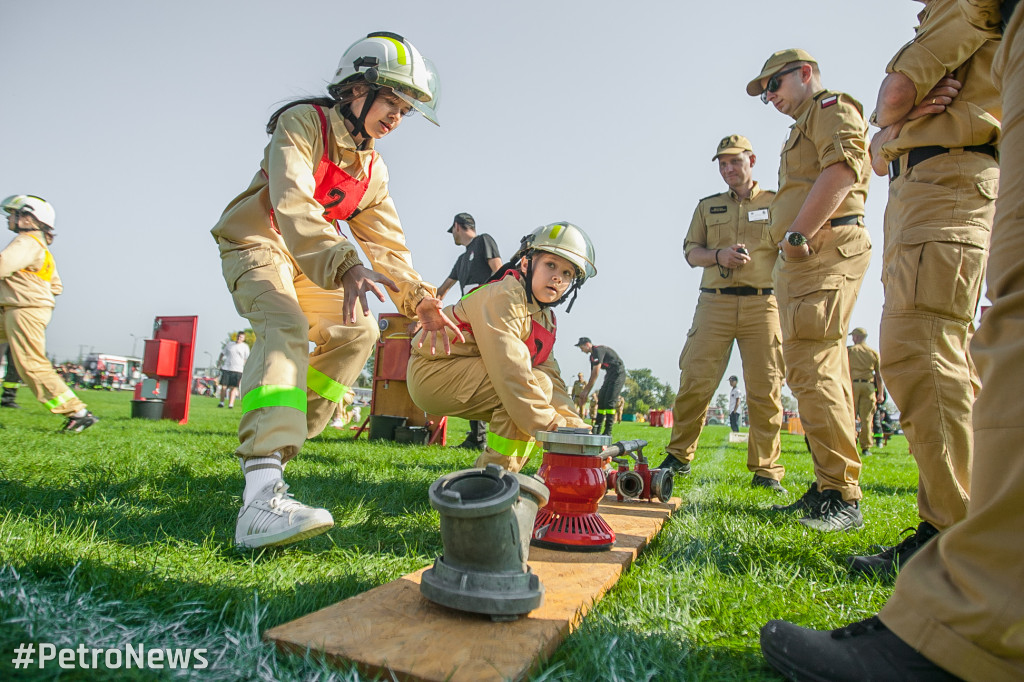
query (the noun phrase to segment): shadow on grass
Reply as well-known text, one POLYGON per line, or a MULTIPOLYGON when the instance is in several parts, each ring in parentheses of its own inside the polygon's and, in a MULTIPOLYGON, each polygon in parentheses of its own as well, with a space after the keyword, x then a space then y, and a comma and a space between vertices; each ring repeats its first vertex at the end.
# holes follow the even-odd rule
POLYGON ((541 663, 529 679, 541 682, 567 682, 581 679, 599 681, 637 680, 641 681, 680 680, 782 680, 765 661, 757 648, 739 648, 734 645, 697 645, 667 633, 624 630, 603 618, 593 628, 587 623, 564 643, 552 658, 541 663))
MULTIPOLYGON (((122 472, 109 468, 88 467, 74 474, 73 481, 50 485, 13 480, 0 480, 0 508, 25 517, 39 517, 63 526, 75 524, 93 526, 98 539, 132 545, 175 540, 199 545, 210 539, 211 530, 228 558, 233 555, 234 526, 241 501, 242 483, 241 475, 198 475, 186 466, 172 464, 161 472, 150 475, 122 472)), ((287 479, 301 501, 327 508, 337 518, 346 518, 356 510, 360 520, 331 532, 331 541, 316 539, 303 543, 303 547, 326 552, 333 547, 352 548, 374 545, 377 551, 400 557, 418 556, 420 545, 439 551, 440 535, 433 517, 411 521, 412 514, 430 515, 427 490, 434 474, 413 478, 392 477, 385 480, 372 480, 353 470, 338 471, 327 475, 291 467, 287 479)))
POLYGON ((318 574, 302 576, 305 579, 278 585, 265 583, 253 585, 188 579, 187 574, 167 575, 163 570, 127 569, 91 558, 63 561, 43 556, 10 563, 24 577, 64 580, 74 571, 74 590, 80 594, 93 589, 99 598, 145 605, 158 614, 180 608, 184 602, 200 603, 214 618, 221 612, 228 623, 252 607, 254 596, 258 591, 260 604, 267 608, 265 617, 261 619, 261 627, 268 628, 296 619, 376 587, 379 583, 353 573, 323 577, 318 574))

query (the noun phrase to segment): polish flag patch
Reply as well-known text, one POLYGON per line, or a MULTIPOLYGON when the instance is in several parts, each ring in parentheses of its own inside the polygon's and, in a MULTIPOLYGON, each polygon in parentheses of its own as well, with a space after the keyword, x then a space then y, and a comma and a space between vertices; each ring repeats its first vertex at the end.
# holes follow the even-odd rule
POLYGON ((838 95, 833 95, 828 97, 821 100, 821 108, 824 109, 836 104, 838 100, 838 95))

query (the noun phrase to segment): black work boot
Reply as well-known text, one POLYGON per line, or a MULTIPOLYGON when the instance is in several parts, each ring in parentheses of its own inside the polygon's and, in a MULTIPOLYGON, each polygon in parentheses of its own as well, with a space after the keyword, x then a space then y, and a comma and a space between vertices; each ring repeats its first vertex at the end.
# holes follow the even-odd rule
POLYGON ((781 485, 781 482, 755 473, 751 482, 751 487, 761 487, 769 489, 779 494, 786 494, 787 490, 781 485))
POLYGON ((656 468, 661 469, 667 469, 673 472, 674 475, 685 475, 690 473, 690 463, 681 461, 671 454, 666 454, 664 461, 656 468))
POLYGON ((806 681, 861 682, 900 680, 913 680, 917 682, 946 682, 960 679, 928 660, 889 630, 875 615, 870 618, 829 632, 803 628, 785 621, 772 620, 761 629, 760 642, 762 653, 768 663, 790 680, 806 681))
POLYGON ((844 531, 863 527, 863 519, 858 502, 848 502, 843 499, 841 493, 836 490, 826 490, 820 493, 819 508, 811 510, 807 517, 800 519, 800 523, 808 527, 824 532, 844 531))
POLYGON ((2 397, 0 397, 0 407, 17 409, 22 407, 16 403, 17 387, 3 387, 2 397))
POLYGON ((893 577, 904 563, 939 532, 932 524, 922 521, 916 529, 907 529, 915 531, 895 546, 885 548, 882 552, 872 555, 853 556, 848 558, 848 564, 851 572, 866 575, 876 575, 882 577, 893 577))
POLYGON ((602 435, 612 436, 612 429, 614 422, 614 414, 606 414, 605 417, 604 430, 603 428, 602 435))
POLYGON ((794 502, 788 505, 782 505, 776 504, 771 506, 771 511, 780 512, 798 512, 805 513, 817 508, 820 504, 820 495, 816 482, 812 482, 806 492, 798 499, 794 502))
POLYGON ((472 430, 467 433, 465 440, 455 447, 473 450, 481 451, 485 450, 486 440, 481 441, 477 439, 473 431, 472 430))

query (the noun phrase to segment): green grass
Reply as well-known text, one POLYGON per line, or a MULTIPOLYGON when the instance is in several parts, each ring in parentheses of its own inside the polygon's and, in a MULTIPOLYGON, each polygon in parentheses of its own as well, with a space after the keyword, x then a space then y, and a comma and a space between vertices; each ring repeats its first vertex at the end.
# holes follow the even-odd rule
MULTIPOLYGON (((80 391, 101 422, 78 437, 57 433, 62 420, 45 412, 24 388, 18 396, 24 410, 0 410, 0 675, 4 679, 97 679, 97 671, 13 670, 13 650, 21 641, 102 648, 143 641, 147 646, 207 648, 211 668, 192 675, 202 680, 361 680, 357 670, 328 668, 313 658, 279 655, 259 640, 262 631, 392 580, 431 563, 442 550, 436 512, 430 507, 425 490, 440 475, 472 465, 472 455, 454 448, 401 446, 352 440, 352 433, 329 428, 288 465, 286 478, 300 500, 329 508, 337 525, 328 533, 283 550, 259 553, 235 550, 232 540, 243 480, 233 453, 239 410, 217 409, 213 398, 194 398, 189 425, 131 419, 128 393, 80 391)), ((885 581, 850 578, 843 559, 878 544, 893 544, 902 529, 916 524, 916 468, 901 436, 867 460, 863 475, 865 528, 855 533, 823 535, 765 511, 778 498, 764 489, 750 489, 743 445, 728 445, 728 427, 706 428, 690 475, 675 484, 683 505, 636 563, 535 676, 535 680, 777 680, 759 654, 758 629, 769 619, 783 617, 811 627, 835 627, 877 612, 892 589, 885 581)), ((801 437, 782 436, 788 501, 802 493, 811 480, 811 462, 801 437)), ((615 439, 644 438, 652 464, 658 464, 670 430, 625 422, 615 427, 615 439)), ((121 671, 117 679, 172 679, 173 671, 121 671)), ((458 443, 467 424, 455 418, 448 433, 458 443)))

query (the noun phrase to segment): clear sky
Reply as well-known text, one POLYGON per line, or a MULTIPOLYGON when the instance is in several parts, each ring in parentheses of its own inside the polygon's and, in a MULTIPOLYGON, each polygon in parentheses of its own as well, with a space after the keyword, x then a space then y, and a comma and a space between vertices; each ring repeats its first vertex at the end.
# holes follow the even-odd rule
MULTIPOLYGON (((629 368, 650 367, 662 381, 677 386, 677 361, 696 304, 700 275, 682 260, 681 242, 698 199, 726 188, 711 158, 719 138, 736 132, 751 138, 757 157, 754 176, 764 187, 777 187, 778 154, 792 120, 744 93, 744 87, 774 50, 802 46, 819 60, 825 87, 849 92, 870 112, 888 60, 912 35, 921 4, 907 0, 731 2, 521 0, 507 3, 444 0, 391 2, 227 0, 158 3, 131 1, 15 0, 0 5, 0 70, 4 87, 0 121, 0 195, 36 193, 55 205, 58 237, 52 249, 65 285, 48 332, 48 352, 62 361, 94 351, 138 355, 157 315, 199 315, 197 366, 215 359, 228 332, 244 327, 221 277, 217 248, 209 232, 226 204, 248 185, 263 154, 266 119, 284 100, 323 93, 346 46, 369 32, 384 29, 402 34, 439 67, 443 89, 439 129, 420 117, 411 118, 376 146, 390 167, 391 188, 418 271, 438 286, 461 251, 446 232, 455 212, 471 212, 508 258, 523 235, 541 224, 568 219, 584 228, 596 242, 598 277, 586 283, 571 314, 560 311, 556 355, 567 379, 588 365, 573 343, 583 334, 618 351, 629 368)), ((874 177, 869 196, 866 222, 876 249, 850 324, 868 329, 870 345, 877 346, 882 290, 879 280, 886 178, 874 177)), ((394 312, 391 302, 373 305, 374 312, 394 312)), ((727 373, 741 373, 737 350, 727 373)))

